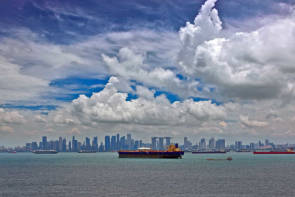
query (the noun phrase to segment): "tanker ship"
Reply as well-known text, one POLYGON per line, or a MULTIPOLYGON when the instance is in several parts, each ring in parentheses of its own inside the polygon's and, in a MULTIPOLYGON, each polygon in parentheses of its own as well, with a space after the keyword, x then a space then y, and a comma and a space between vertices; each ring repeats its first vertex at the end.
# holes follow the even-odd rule
POLYGON ((173 145, 169 145, 168 149, 164 151, 156 150, 152 150, 149 148, 142 147, 134 151, 122 150, 118 151, 119 157, 120 158, 157 158, 181 159, 184 154, 184 152, 179 149, 181 148, 178 148, 178 144, 171 144, 173 145))
POLYGON ((288 149, 285 151, 274 151, 276 150, 272 151, 254 151, 253 154, 295 154, 294 150, 292 149, 288 149))

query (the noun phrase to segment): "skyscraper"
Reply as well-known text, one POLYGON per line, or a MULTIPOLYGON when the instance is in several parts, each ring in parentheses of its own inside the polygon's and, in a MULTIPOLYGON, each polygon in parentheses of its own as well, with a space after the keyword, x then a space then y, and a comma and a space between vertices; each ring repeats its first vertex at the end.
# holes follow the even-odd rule
POLYGON ((225 139, 218 139, 216 142, 216 149, 219 150, 224 150, 225 148, 225 139))
POLYGON ((44 136, 42 138, 42 148, 43 150, 47 150, 48 149, 47 138, 48 137, 44 136))
POLYGON ((105 136, 105 151, 107 152, 111 150, 110 143, 110 136, 105 136))
POLYGON ((98 138, 96 137, 94 137, 92 143, 92 150, 96 152, 98 151, 98 138))
POLYGON ((215 139, 214 138, 210 138, 209 141, 209 147, 210 149, 214 149, 215 147, 215 139))
POLYGON ((236 141, 235 144, 235 150, 239 150, 238 151, 242 149, 242 141, 236 141))
POLYGON ((116 150, 119 150, 121 146, 120 143, 120 134, 118 133, 116 137, 117 137, 117 141, 116 150))
POLYGON ((117 144, 116 140, 116 136, 112 136, 111 139, 111 150, 114 151, 116 150, 116 146, 117 144))
POLYGON ((152 148, 153 150, 157 150, 157 137, 153 137, 151 138, 152 144, 152 148))
POLYGON ((130 133, 128 134, 127 135, 127 143, 126 141, 128 148, 128 150, 131 150, 132 148, 132 138, 130 133))
POLYGON ((206 142, 205 138, 202 138, 199 143, 199 148, 202 149, 206 149, 206 142))
POLYGON ((164 150, 164 137, 159 137, 159 145, 158 149, 160 150, 164 150))
POLYGON ((62 150, 63 143, 62 138, 63 137, 59 137, 58 146, 58 152, 61 152, 62 150))
POLYGON ((86 137, 85 141, 86 147, 85 146, 86 150, 91 150, 90 138, 86 137))
POLYGON ((67 150, 67 145, 65 137, 62 142, 62 152, 66 152, 67 150))
POLYGON ((78 142, 75 138, 75 136, 73 136, 72 139, 72 152, 78 152, 78 142))

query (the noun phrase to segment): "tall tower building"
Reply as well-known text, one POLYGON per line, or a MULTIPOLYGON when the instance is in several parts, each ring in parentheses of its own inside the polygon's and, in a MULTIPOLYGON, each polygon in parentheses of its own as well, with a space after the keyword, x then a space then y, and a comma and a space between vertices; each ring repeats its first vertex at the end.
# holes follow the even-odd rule
POLYGON ((219 150, 224 150, 225 148, 225 139, 218 139, 216 142, 216 149, 219 150))
POLYGON ((157 137, 153 137, 151 138, 152 144, 152 148, 153 150, 157 150, 157 137))
POLYGON ((206 149, 206 142, 205 138, 203 138, 200 140, 199 147, 201 149, 206 149))
POLYGON ((216 139, 212 138, 210 139, 209 140, 209 149, 214 149, 215 147, 215 140, 216 139))
POLYGON ((94 137, 92 143, 92 150, 97 152, 98 150, 98 138, 96 137, 94 137))
POLYGON ((131 134, 127 134, 127 143, 126 141, 128 148, 128 150, 131 150, 132 148, 132 139, 131 134))
POLYGON ((119 132, 116 136, 117 140, 116 150, 120 150, 121 145, 120 144, 120 136, 119 132))
POLYGON ((86 137, 85 142, 86 148, 85 146, 86 150, 91 150, 90 138, 86 137))
POLYGON ((42 139, 42 148, 43 150, 47 150, 48 148, 47 136, 43 136, 42 139))
POLYGON ((111 150, 114 151, 116 150, 116 146, 117 144, 116 140, 116 136, 112 136, 111 139, 111 150))
POLYGON ((164 137, 159 137, 159 145, 158 149, 160 150, 164 150, 164 137))
POLYGON ((66 140, 64 137, 62 144, 62 152, 66 152, 67 150, 67 146, 66 143, 67 145, 66 140))
POLYGON ((58 144, 58 151, 61 152, 62 152, 62 147, 63 143, 62 142, 62 137, 59 137, 58 144))
POLYGON ((107 152, 111 150, 110 143, 110 136, 105 136, 105 151, 107 152))

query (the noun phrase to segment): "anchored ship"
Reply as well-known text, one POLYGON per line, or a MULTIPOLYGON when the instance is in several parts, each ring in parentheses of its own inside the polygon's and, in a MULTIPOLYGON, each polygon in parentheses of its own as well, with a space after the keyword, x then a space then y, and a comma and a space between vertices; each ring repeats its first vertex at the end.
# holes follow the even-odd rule
POLYGON ((169 145, 168 149, 164 151, 154 150, 149 149, 151 148, 147 148, 143 147, 133 151, 124 150, 118 151, 119 157, 120 158, 168 158, 179 159, 183 157, 181 156, 185 153, 178 148, 178 144, 172 144, 170 145, 169 145))
POLYGON ((225 154, 226 152, 227 151, 219 150, 211 150, 213 151, 208 150, 210 151, 193 151, 192 154, 220 154, 218 153, 225 154))
POLYGON ((295 154, 294 150, 292 149, 288 149, 285 151, 254 151, 253 154, 295 154))
POLYGON ((55 150, 35 150, 37 151, 33 151, 33 153, 38 154, 55 154, 59 153, 55 150))

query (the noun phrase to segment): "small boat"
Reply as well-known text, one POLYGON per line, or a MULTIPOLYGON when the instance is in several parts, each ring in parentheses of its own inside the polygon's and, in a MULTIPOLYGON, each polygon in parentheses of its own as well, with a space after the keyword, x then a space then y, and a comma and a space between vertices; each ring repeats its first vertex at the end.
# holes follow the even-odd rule
POLYGON ((222 158, 217 158, 219 159, 215 158, 208 158, 205 160, 212 161, 225 161, 223 160, 231 161, 232 159, 232 157, 228 157, 224 159, 222 158))

